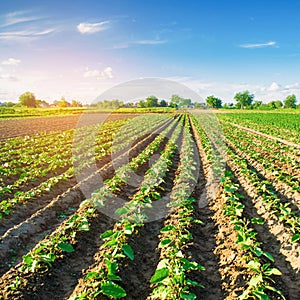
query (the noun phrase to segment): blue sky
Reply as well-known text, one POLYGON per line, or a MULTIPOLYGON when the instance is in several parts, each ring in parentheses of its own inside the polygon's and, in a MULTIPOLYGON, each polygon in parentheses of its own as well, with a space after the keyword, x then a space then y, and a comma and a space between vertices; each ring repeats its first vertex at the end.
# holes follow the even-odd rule
POLYGON ((285 98, 287 94, 295 93, 300 100, 300 80, 299 76, 300 62, 300 20, 299 15, 300 5, 299 1, 188 1, 166 0, 156 1, 98 0, 56 1, 11 0, 0 2, 0 101, 10 100, 16 101, 20 94, 28 90, 33 92, 37 97, 51 102, 64 96, 67 100, 76 99, 86 102, 90 102, 104 91, 120 83, 139 78, 155 77, 177 81, 196 91, 203 98, 212 94, 221 98, 225 102, 232 101, 234 94, 247 89, 256 95, 256 99, 265 101, 285 98))

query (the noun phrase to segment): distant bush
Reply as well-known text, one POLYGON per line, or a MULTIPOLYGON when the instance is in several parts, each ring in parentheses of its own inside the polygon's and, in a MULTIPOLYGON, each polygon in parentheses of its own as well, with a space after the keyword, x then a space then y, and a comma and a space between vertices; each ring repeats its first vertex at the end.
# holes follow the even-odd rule
POLYGON ((0 107, 0 114, 14 114, 15 112, 15 110, 13 108, 9 107, 0 107))

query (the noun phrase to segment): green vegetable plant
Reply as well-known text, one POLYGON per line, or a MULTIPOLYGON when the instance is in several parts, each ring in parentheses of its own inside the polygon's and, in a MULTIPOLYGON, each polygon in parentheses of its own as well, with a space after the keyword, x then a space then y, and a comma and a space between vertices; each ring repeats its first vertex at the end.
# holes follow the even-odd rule
POLYGON ((172 164, 172 159, 177 149, 176 142, 181 132, 181 126, 177 126, 174 131, 160 157, 147 172, 139 189, 133 196, 131 200, 122 207, 116 210, 116 214, 120 216, 120 220, 116 222, 113 228, 100 235, 104 242, 100 249, 102 259, 98 261, 96 266, 85 276, 85 283, 87 286, 84 291, 77 295, 72 295, 70 299, 93 299, 101 295, 105 295, 111 298, 120 298, 126 296, 126 292, 119 283, 121 279, 118 274, 119 263, 126 257, 130 260, 134 259, 134 252, 129 243, 129 238, 137 233, 139 228, 143 226, 147 218, 146 210, 152 208, 152 201, 159 201, 160 197, 161 185, 164 181, 163 179, 172 164))
POLYGON ((190 196, 192 185, 197 182, 196 165, 194 158, 194 151, 192 138, 188 119, 186 119, 180 154, 180 162, 177 175, 174 181, 174 186, 171 193, 171 201, 169 205, 171 209, 169 217, 165 223, 165 225, 161 230, 159 248, 161 249, 160 260, 155 272, 150 281, 153 286, 153 290, 150 296, 151 299, 196 299, 196 295, 190 291, 191 287, 203 287, 203 285, 188 278, 189 271, 200 271, 205 269, 200 263, 192 261, 185 257, 183 249, 192 241, 192 236, 189 229, 193 223, 203 223, 199 220, 194 219, 192 215, 194 209, 193 204, 195 200, 190 196))

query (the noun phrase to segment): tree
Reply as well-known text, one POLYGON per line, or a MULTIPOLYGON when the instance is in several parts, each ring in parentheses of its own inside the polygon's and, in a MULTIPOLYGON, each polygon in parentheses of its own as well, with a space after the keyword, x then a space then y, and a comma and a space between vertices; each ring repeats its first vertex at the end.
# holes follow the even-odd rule
POLYGON ((268 106, 273 109, 277 109, 282 107, 283 105, 283 103, 279 100, 275 100, 277 101, 272 101, 268 103, 268 106))
POLYGON ((28 92, 26 92, 21 95, 20 94, 19 101, 22 106, 31 107, 36 107, 36 99, 34 94, 30 92, 26 91, 28 92))
POLYGON ((275 109, 276 108, 275 101, 272 101, 268 103, 267 106, 271 108, 271 109, 275 109))
POLYGON ((228 109, 234 109, 235 107, 234 103, 225 103, 223 106, 223 108, 228 109))
POLYGON ((278 100, 274 101, 274 103, 276 108, 280 108, 284 106, 283 105, 282 101, 278 100))
POLYGON ((161 100, 160 102, 160 106, 163 107, 167 107, 167 102, 165 100, 161 100))
POLYGON ((58 100, 58 107, 69 107, 70 105, 64 97, 63 96, 59 102, 58 100))
POLYGON ((195 108, 203 108, 203 104, 198 102, 195 102, 194 105, 195 108))
POLYGON ((181 97, 175 94, 173 94, 171 98, 171 100, 169 106, 175 108, 176 108, 180 105, 181 99, 181 97))
POLYGON ((257 101, 259 100, 255 101, 254 101, 252 105, 252 108, 255 109, 259 109, 262 105, 262 101, 257 101))
POLYGON ((74 100, 72 100, 71 103, 71 107, 82 107, 82 103, 78 101, 74 100))
POLYGON ((146 105, 144 100, 140 100, 138 103, 138 107, 140 108, 144 108, 145 106, 146 105))
POLYGON ((48 104, 45 100, 41 100, 37 99, 36 102, 36 107, 43 108, 49 107, 49 102, 48 104))
POLYGON ((157 97, 152 95, 153 96, 150 96, 146 98, 145 107, 157 107, 158 105, 158 99, 157 97))
POLYGON ((209 107, 216 108, 221 108, 222 106, 222 100, 218 98, 213 96, 212 94, 210 97, 209 95, 206 99, 206 102, 209 107))
POLYGON ((185 99, 181 98, 180 101, 180 103, 179 103, 181 107, 185 107, 186 108, 190 106, 192 102, 191 99, 185 99))
POLYGON ((293 93, 292 95, 288 95, 284 101, 284 108, 296 108, 296 102, 297 100, 295 95, 293 93))
POLYGON ((238 93, 234 96, 234 98, 237 102, 238 105, 237 106, 243 109, 246 107, 249 107, 252 103, 254 98, 254 94, 250 94, 248 90, 246 90, 246 91, 238 93))
POLYGON ((5 106, 8 107, 12 107, 16 105, 16 103, 8 101, 8 102, 5 103, 5 106))

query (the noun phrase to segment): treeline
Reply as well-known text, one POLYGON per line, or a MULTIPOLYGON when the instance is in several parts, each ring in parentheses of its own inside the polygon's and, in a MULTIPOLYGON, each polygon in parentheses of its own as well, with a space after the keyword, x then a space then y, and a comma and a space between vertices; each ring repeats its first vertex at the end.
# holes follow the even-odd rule
POLYGON ((222 105, 222 100, 212 95, 206 98, 206 105, 209 107, 214 108, 237 109, 259 109, 264 110, 284 108, 300 109, 300 104, 297 105, 297 97, 293 94, 289 95, 283 100, 285 101, 277 100, 271 101, 267 103, 263 103, 263 102, 258 100, 254 100, 255 95, 246 90, 247 91, 236 93, 234 97, 235 103, 226 104, 222 105))
POLYGON ((18 103, 10 102, 6 102, 0 103, 0 106, 5 107, 11 108, 14 107, 20 107, 39 108, 60 107, 60 108, 69 107, 81 107, 83 106, 81 102, 76 100, 72 100, 69 102, 63 97, 59 100, 55 100, 54 99, 53 104, 49 104, 48 102, 44 100, 36 99, 35 95, 30 92, 26 92, 19 96, 19 101, 18 103))
MULTIPOLYGON (((204 103, 194 102, 188 98, 184 98, 176 94, 172 95, 170 100, 164 99, 160 99, 153 95, 150 96, 145 99, 141 99, 134 102, 125 103, 117 99, 100 101, 84 105, 86 107, 93 107, 103 109, 134 108, 168 107, 177 108, 201 108, 206 107, 218 109, 218 108, 231 109, 257 109, 264 110, 284 108, 300 109, 300 104, 297 105, 297 97, 293 94, 287 96, 283 101, 279 100, 275 100, 265 103, 259 100, 254 100, 255 96, 247 90, 242 92, 236 93, 234 97, 235 103, 223 104, 223 101, 219 98, 212 95, 208 96, 204 103)), ((12 108, 16 106, 30 107, 33 108, 43 108, 56 107, 60 108, 71 107, 83 107, 83 104, 79 101, 75 100, 68 101, 63 97, 59 100, 54 100, 52 105, 46 102, 47 101, 37 99, 33 93, 29 92, 26 92, 19 96, 19 103, 8 102, 0 103, 0 106, 8 108, 12 108)))
POLYGON ((138 100, 134 102, 125 103, 122 101, 116 99, 114 100, 109 100, 99 101, 92 104, 89 106, 94 107, 108 109, 115 109, 125 107, 136 107, 140 108, 161 107, 183 108, 204 107, 206 103, 193 103, 191 99, 187 99, 180 96, 176 94, 172 95, 170 100, 163 99, 159 99, 159 98, 153 95, 150 96, 145 99, 138 100))
MULTIPOLYGON (((172 95, 170 100, 164 99, 159 99, 155 96, 153 94, 145 99, 138 100, 134 102, 130 102, 126 103, 117 99, 94 102, 91 104, 85 104, 84 107, 93 107, 101 109, 116 109, 124 107, 136 107, 140 108, 161 107, 184 108, 200 107, 204 107, 206 103, 193 103, 191 99, 187 99, 175 94, 172 95)), ((0 103, 0 106, 10 107, 19 106, 34 108, 65 107, 81 107, 84 105, 80 102, 73 99, 70 103, 63 97, 59 100, 54 100, 52 105, 48 103, 44 100, 38 100, 32 92, 26 92, 19 96, 19 102, 17 103, 10 102, 0 103)))

